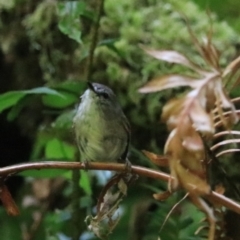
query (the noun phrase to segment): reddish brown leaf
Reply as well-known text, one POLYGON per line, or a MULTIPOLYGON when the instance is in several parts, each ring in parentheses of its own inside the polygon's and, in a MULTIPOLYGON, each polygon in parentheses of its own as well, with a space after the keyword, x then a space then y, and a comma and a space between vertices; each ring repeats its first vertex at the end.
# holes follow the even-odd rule
POLYGON ((235 71, 239 69, 240 65, 240 56, 231 62, 230 63, 225 69, 222 75, 224 77, 226 76, 233 71, 235 71))
POLYGON ((97 212, 98 212, 102 211, 99 209, 101 209, 101 205, 104 201, 104 197, 110 189, 111 188, 120 181, 121 177, 121 175, 116 175, 114 176, 109 180, 100 193, 98 200, 97 207, 97 212))
MULTIPOLYGON (((211 58, 214 63, 217 69, 218 67, 219 69, 219 65, 220 53, 218 49, 216 47, 212 42, 212 38, 213 32, 212 21, 210 24, 210 27, 207 35, 206 48, 211 54, 210 53, 211 57, 211 58)), ((209 15, 209 19, 211 20, 210 13, 209 15)))
POLYGON ((211 52, 211 59, 213 63, 213 64, 215 67, 215 69, 219 70, 219 65, 220 53, 218 49, 217 49, 215 45, 211 44, 209 47, 209 48, 211 52))
MULTIPOLYGON (((106 185, 100 194, 98 202, 97 211, 96 216, 92 216, 90 215, 86 217, 85 221, 88 225, 88 229, 90 230, 101 239, 107 239, 117 225, 120 219, 118 212, 119 207, 120 203, 126 195, 127 193, 128 184, 132 182, 129 178, 125 183, 124 174, 118 174, 111 178, 106 185)), ((132 174, 131 178, 136 178, 132 174)))
MULTIPOLYGON (((235 79, 232 83, 231 81, 232 85, 230 88, 228 87, 230 93, 234 88, 235 88, 239 86, 240 82, 240 73, 239 72, 237 78, 236 76, 236 81, 235 79)), ((228 83, 229 82, 225 83, 228 84, 228 83)))
MULTIPOLYGON (((182 156, 184 150, 182 145, 182 141, 178 131, 176 128, 173 130, 172 130, 165 144, 164 148, 164 152, 168 157, 169 155, 170 159, 174 158, 179 159, 180 156, 182 156)), ((171 168, 171 160, 169 160, 170 166, 171 168)))
POLYGON ((217 113, 217 118, 219 118, 222 124, 226 129, 230 129, 234 123, 235 125, 239 120, 239 118, 236 112, 235 106, 234 105, 230 100, 228 96, 225 92, 223 88, 221 83, 217 84, 216 85, 215 91, 216 99, 216 106, 215 113, 217 113), (223 111, 223 109, 231 109, 231 111, 226 113, 226 112, 223 111))
MULTIPOLYGON (((215 238, 215 222, 216 220, 213 211, 214 210, 210 207, 208 205, 202 198, 193 194, 190 194, 189 196, 192 202, 202 211, 206 214, 209 225, 208 229, 209 229, 208 233, 208 237, 205 239, 211 240, 218 239, 220 238, 215 238)), ((201 232, 201 228, 194 232, 197 234, 200 230, 201 232)))
POLYGON ((144 155, 148 157, 151 161, 152 162, 157 165, 162 167, 166 167, 169 166, 168 158, 165 156, 161 156, 151 152, 144 150, 141 151, 145 154, 144 155))
POLYGON ((180 161, 175 161, 175 166, 179 181, 184 189, 185 189, 189 192, 194 195, 202 195, 209 194, 211 190, 210 186, 207 183, 205 179, 203 179, 189 171, 189 170, 185 168, 181 165, 180 161))
POLYGON ((240 152, 240 149, 227 149, 229 150, 225 150, 218 153, 216 155, 217 158, 225 154, 231 154, 229 153, 233 154, 232 153, 240 152))
POLYGON ((214 69, 219 69, 219 62, 218 64, 219 58, 219 53, 215 47, 212 43, 206 42, 206 39, 201 46, 201 52, 202 56, 206 63, 214 69))
POLYGON ((170 174, 172 178, 169 180, 168 184, 168 188, 170 192, 175 191, 179 186, 179 181, 175 166, 175 162, 179 160, 183 155, 184 151, 184 149, 181 143, 181 138, 180 140, 179 135, 177 129, 173 129, 175 130, 172 130, 167 140, 164 148, 164 152, 169 158, 169 160, 170 174))
POLYGON ((212 135, 213 134, 215 130, 214 125, 213 118, 211 114, 212 113, 207 113, 201 105, 197 98, 192 101, 190 112, 189 110, 189 115, 193 124, 194 129, 200 132, 205 134, 207 133, 212 135))
POLYGON ((163 107, 161 119, 164 123, 165 121, 167 125, 169 130, 171 130, 175 128, 179 122, 180 114, 183 108, 185 102, 185 98, 176 99, 178 98, 174 99, 172 99, 163 107))
POLYGON ((14 216, 20 215, 19 214, 20 212, 8 189, 5 184, 1 184, 0 191, 0 198, 4 207, 9 215, 14 216))
POLYGON ((228 140, 224 140, 220 142, 219 142, 210 148, 213 150, 213 151, 222 146, 224 146, 228 144, 236 144, 240 143, 240 139, 226 139, 228 140))
POLYGON ((165 191, 165 192, 153 194, 154 199, 159 200, 157 201, 162 201, 167 199, 173 194, 169 191, 165 191))
POLYGON ((202 55, 201 49, 201 45, 198 39, 193 32, 188 21, 187 17, 185 16, 183 16, 185 20, 188 31, 188 32, 190 35, 191 39, 199 53, 202 55))
MULTIPOLYGON (((218 115, 217 114, 214 118, 214 124, 215 128, 222 126, 226 129, 229 130, 230 130, 230 128, 239 121, 240 111, 240 110, 236 110, 234 111, 230 111, 222 112, 220 111, 221 114, 217 113, 218 115)), ((219 110, 221 110, 220 108, 219 110)))
POLYGON ((219 101, 219 103, 222 105, 219 107, 226 109, 235 109, 235 107, 231 101, 228 95, 225 91, 222 84, 222 82, 219 78, 219 81, 215 81, 214 88, 214 90, 216 97, 219 101))
POLYGON ((240 135, 240 131, 234 130, 229 130, 225 131, 217 132, 218 133, 214 134, 214 138, 216 138, 228 135, 240 135))
POLYGON ((173 177, 172 172, 175 176, 175 173, 176 169, 174 168, 175 164, 173 161, 180 161, 183 166, 193 173, 203 178, 205 177, 205 167, 202 160, 204 159, 204 150, 203 145, 201 139, 197 133, 195 132, 190 132, 189 135, 180 135, 179 130, 175 129, 170 134, 166 144, 165 145, 165 152, 168 157, 169 155, 169 162, 171 173, 173 177))
POLYGON ((219 184, 215 186, 215 192, 216 192, 223 195, 225 192, 225 187, 221 184, 219 184))
POLYGON ((172 75, 167 75, 159 77, 156 78, 150 81, 138 90, 142 93, 147 93, 161 91, 169 88, 173 88, 183 86, 190 86, 188 87, 194 88, 198 87, 201 82, 191 77, 187 76, 180 75, 174 74, 170 74, 172 75))
POLYGON ((193 153, 197 153, 205 151, 204 150, 203 144, 201 139, 199 135, 193 127, 189 124, 184 126, 179 129, 179 134, 182 141, 182 146, 187 150, 193 153))
POLYGON ((180 53, 176 51, 170 50, 158 50, 143 48, 145 52, 152 56, 153 57, 160 60, 166 61, 172 63, 176 63, 181 64, 186 66, 191 67, 191 63, 185 56, 180 53))

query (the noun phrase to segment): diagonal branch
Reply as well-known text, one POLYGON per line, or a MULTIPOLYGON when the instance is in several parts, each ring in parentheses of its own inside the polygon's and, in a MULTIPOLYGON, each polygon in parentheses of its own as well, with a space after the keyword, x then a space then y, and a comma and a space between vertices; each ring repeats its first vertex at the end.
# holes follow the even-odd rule
MULTIPOLYGON (((52 161, 44 161, 42 162, 24 163, 0 168, 0 178, 5 178, 14 174, 24 171, 28 170, 55 169, 65 169, 69 170, 80 169, 86 169, 85 163, 78 162, 74 162, 52 161)), ((233 201, 225 196, 213 191, 204 197, 212 202, 221 204, 223 206, 239 214, 240 214, 240 205, 234 201, 233 201)), ((157 179, 165 181, 169 181, 171 177, 167 174, 157 170, 154 170, 139 166, 132 166, 132 172, 141 176, 149 177, 150 178, 157 179)), ((126 168, 125 164, 111 163, 89 162, 87 166, 89 170, 101 170, 120 171, 124 171, 126 168)))

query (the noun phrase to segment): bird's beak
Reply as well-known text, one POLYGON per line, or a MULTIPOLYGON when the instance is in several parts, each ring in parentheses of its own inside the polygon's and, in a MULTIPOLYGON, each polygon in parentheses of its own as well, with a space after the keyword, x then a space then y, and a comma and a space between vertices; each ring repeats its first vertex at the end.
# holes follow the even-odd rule
POLYGON ((93 84, 91 82, 87 82, 88 86, 88 87, 91 91, 95 92, 95 90, 93 84))

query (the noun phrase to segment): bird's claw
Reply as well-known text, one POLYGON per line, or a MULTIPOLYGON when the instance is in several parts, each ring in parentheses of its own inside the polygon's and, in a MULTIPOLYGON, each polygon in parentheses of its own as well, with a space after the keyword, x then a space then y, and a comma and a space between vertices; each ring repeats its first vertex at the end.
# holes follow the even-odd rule
POLYGON ((89 166, 89 162, 85 160, 82 162, 83 168, 87 173, 89 166))
POLYGON ((128 174, 132 173, 132 164, 131 163, 127 158, 125 164, 125 169, 124 171, 127 175, 128 174))

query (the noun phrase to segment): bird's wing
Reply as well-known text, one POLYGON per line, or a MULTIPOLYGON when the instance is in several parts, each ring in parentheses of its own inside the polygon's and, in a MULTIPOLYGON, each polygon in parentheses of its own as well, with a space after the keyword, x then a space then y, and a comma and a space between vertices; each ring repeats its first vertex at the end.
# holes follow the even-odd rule
POLYGON ((131 137, 131 134, 130 125, 126 117, 125 116, 124 114, 123 116, 123 121, 120 121, 123 123, 123 127, 124 127, 127 133, 127 142, 126 147, 121 157, 121 160, 126 160, 129 148, 130 141, 131 137))

